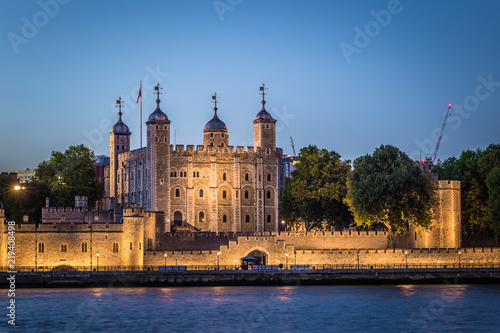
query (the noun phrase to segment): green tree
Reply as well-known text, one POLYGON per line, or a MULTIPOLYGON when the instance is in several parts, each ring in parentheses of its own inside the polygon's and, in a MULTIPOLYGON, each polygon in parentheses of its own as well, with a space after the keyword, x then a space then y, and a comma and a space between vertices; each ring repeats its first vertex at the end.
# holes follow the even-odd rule
POLYGON ((88 197, 88 204, 90 209, 95 208, 97 202, 103 198, 104 192, 104 186, 98 180, 94 165, 95 157, 93 151, 83 145, 70 146, 64 153, 53 151, 49 160, 41 162, 38 166, 33 181, 46 184, 50 188, 52 204, 58 206, 74 206, 74 197, 77 195, 84 195, 88 197))
POLYGON ((314 228, 327 230, 342 229, 350 224, 354 220, 343 200, 347 192, 347 176, 350 169, 349 162, 341 161, 338 153, 324 149, 320 149, 313 145, 301 149, 298 160, 295 165, 295 169, 292 173, 292 179, 287 181, 280 202, 280 214, 287 222, 289 226, 305 225, 306 231, 314 228))
POLYGON ((403 152, 391 145, 382 145, 371 154, 356 158, 348 183, 349 186, 346 201, 354 214, 356 223, 361 226, 370 226, 376 222, 381 222, 395 230, 407 230, 409 223, 424 229, 428 229, 432 221, 434 208, 438 205, 436 180, 430 172, 422 173, 417 163, 412 160, 403 152))
POLYGON ((486 184, 487 182, 489 201, 488 199, 489 213, 489 217, 495 229, 497 235, 500 234, 500 168, 493 168, 487 178, 486 184))

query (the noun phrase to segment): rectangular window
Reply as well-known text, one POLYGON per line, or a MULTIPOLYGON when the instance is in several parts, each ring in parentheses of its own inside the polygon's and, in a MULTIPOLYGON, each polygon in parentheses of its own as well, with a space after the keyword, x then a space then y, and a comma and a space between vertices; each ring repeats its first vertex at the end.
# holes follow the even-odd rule
POLYGON ((134 243, 130 242, 130 250, 134 249, 133 248, 133 244, 134 243))
POLYGON ((82 244, 82 252, 87 252, 87 243, 85 242, 83 243, 82 244))
POLYGON ((44 252, 44 243, 39 243, 39 252, 44 252))
POLYGON ((141 242, 139 242, 139 250, 141 250, 141 242))
POLYGON ((61 246, 61 252, 67 252, 67 245, 63 244, 61 246))

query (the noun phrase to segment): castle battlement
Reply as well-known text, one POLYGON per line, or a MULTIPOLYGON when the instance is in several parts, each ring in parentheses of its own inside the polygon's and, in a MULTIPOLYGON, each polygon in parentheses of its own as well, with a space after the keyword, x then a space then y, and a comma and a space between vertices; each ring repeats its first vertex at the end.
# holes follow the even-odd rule
MULTIPOLYGON (((170 151, 172 154, 179 153, 192 153, 190 154, 199 153, 236 153, 240 154, 245 153, 255 153, 262 150, 260 148, 256 148, 252 146, 232 146, 220 147, 210 146, 196 145, 198 146, 190 145, 170 145, 170 151)), ((131 159, 135 158, 128 153, 132 152, 125 152, 118 155, 123 155, 124 159, 131 159)), ((142 156, 139 153, 138 156, 142 156)))
POLYGON ((460 181, 454 180, 439 180, 438 182, 438 186, 440 190, 447 189, 454 189, 459 190, 461 189, 461 185, 460 181))

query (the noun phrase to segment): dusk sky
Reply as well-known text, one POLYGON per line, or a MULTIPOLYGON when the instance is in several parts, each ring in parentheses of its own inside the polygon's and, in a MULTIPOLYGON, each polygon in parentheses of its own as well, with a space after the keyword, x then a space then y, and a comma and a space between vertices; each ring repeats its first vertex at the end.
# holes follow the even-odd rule
POLYGON ((139 107, 136 103, 139 81, 143 81, 143 120, 156 108, 153 87, 159 80, 162 87, 161 107, 171 121, 171 143, 201 145, 204 124, 213 117, 212 93, 220 95, 219 116, 228 126, 230 145, 253 145, 253 120, 260 109, 259 85, 267 85, 266 108, 278 122, 277 144, 287 155, 292 153, 289 137, 293 135, 296 149, 312 144, 339 152, 343 159, 353 159, 369 153, 382 144, 394 144, 415 159, 432 153, 448 102, 454 104, 438 154, 441 160, 467 149, 485 148, 489 143, 500 143, 500 2, 496 1, 304 1, 213 0, 201 1, 94 1, 43 0, 39 1, 4 1, 0 3, 1 67, 0 172, 35 167, 55 150, 64 151, 68 146, 83 143, 100 155, 109 155, 109 130, 118 119, 115 101, 120 95, 126 102, 123 119, 132 132, 132 149, 139 148, 139 107))

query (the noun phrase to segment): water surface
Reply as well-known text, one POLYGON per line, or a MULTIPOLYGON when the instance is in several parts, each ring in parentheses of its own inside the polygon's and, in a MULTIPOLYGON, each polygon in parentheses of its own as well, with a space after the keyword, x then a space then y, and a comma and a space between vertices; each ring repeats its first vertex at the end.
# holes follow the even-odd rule
MULTIPOLYGON (((250 332, 339 332, 347 331, 376 332, 500 332, 500 286, 496 285, 442 285, 361 286, 300 286, 278 287, 205 287, 183 288, 113 288, 75 289, 21 289, 16 292, 16 331, 23 332, 250 332)), ((0 304, 8 305, 7 290, 0 290, 0 304)), ((7 327, 7 317, 3 315, 4 321, 0 325, 0 333, 7 327)))

